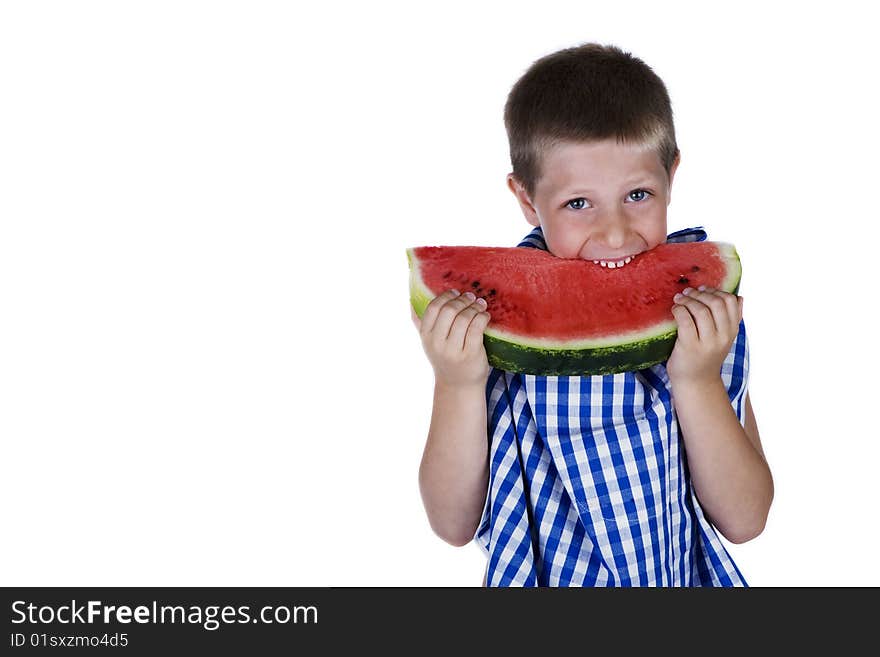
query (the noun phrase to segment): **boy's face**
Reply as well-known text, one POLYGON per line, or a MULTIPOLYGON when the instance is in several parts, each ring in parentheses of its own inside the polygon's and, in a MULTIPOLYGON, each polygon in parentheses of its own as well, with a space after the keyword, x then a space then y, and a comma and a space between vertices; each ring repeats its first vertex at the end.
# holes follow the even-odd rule
POLYGON ((534 226, 541 226, 549 251, 558 257, 613 262, 621 262, 627 257, 646 251, 666 241, 667 229, 666 214, 673 177, 679 161, 677 156, 668 176, 655 150, 638 145, 619 144, 614 138, 586 143, 565 142, 544 153, 542 178, 538 181, 533 199, 529 199, 524 189, 512 174, 508 174, 508 185, 517 198, 528 222, 534 226))

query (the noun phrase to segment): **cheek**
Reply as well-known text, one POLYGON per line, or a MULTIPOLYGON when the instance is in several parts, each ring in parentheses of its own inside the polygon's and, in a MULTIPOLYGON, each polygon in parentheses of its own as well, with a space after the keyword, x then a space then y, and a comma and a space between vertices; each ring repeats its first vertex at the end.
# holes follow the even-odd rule
POLYGON ((583 230, 577 230, 556 224, 544 227, 545 240, 549 250, 553 255, 563 258, 577 258, 586 237, 583 230))
POLYGON ((645 239, 656 244, 662 243, 666 241, 667 231, 667 225, 666 206, 658 203, 641 217, 640 216, 639 227, 640 232, 645 239))

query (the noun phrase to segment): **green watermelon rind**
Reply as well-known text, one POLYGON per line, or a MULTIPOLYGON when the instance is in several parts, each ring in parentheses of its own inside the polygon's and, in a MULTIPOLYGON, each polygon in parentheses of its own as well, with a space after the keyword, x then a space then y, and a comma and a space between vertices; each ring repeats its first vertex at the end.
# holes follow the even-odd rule
POLYGON ((509 372, 535 374, 547 376, 603 375, 643 369, 668 359, 676 340, 677 330, 671 330, 650 339, 615 346, 590 349, 554 349, 538 348, 497 339, 485 334, 484 342, 489 362, 492 366, 509 372))
MULTIPOLYGON (((505 371, 550 376, 605 375, 648 368, 669 359, 677 337, 677 326, 669 330, 669 322, 661 322, 653 333, 649 330, 642 332, 638 341, 623 335, 619 343, 592 347, 580 345, 576 348, 566 347, 564 342, 558 349, 548 345, 546 339, 542 339, 540 344, 510 337, 499 337, 488 328, 484 333, 484 344, 489 365, 505 371)), ((418 317, 422 317, 427 306, 434 297, 422 280, 420 273, 413 263, 417 260, 410 247, 406 252, 410 271, 410 296, 411 304, 418 317)), ((728 263, 728 273, 720 288, 728 292, 738 294, 742 270, 739 255, 731 243, 716 242, 720 254, 728 263)))

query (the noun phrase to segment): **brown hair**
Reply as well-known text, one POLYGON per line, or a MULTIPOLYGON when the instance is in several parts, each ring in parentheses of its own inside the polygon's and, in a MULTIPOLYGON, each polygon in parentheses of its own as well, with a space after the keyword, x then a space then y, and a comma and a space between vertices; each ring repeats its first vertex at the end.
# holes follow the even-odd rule
POLYGON ((588 43, 549 54, 535 61, 510 90, 504 109, 504 121, 508 136, 513 173, 532 200, 541 172, 541 154, 561 141, 586 142, 614 137, 620 143, 635 143, 654 148, 668 174, 678 152, 669 97, 664 83, 644 62, 615 46, 588 43))

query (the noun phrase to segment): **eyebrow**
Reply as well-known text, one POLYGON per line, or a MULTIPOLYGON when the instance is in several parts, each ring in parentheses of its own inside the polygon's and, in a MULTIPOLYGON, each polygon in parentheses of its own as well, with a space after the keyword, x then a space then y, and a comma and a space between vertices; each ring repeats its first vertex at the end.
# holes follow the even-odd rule
MULTIPOLYGON (((648 186, 656 184, 656 178, 647 172, 642 175, 637 176, 630 179, 625 186, 634 189, 644 186, 648 186)), ((558 196, 569 196, 577 194, 584 194, 588 195, 595 191, 585 188, 577 188, 570 191, 560 191, 558 196)))
MULTIPOLYGON (((657 178, 649 171, 640 171, 628 179, 625 186, 630 187, 634 189, 640 186, 657 184, 657 178)), ((561 195, 567 196, 571 194, 591 194, 594 190, 583 187, 571 187, 572 191, 566 192, 560 192, 561 195)))

